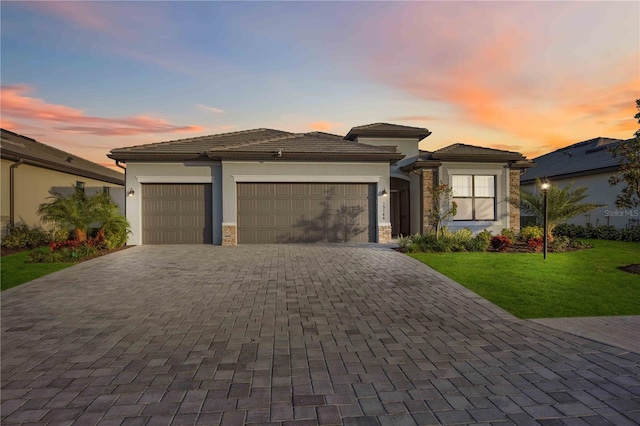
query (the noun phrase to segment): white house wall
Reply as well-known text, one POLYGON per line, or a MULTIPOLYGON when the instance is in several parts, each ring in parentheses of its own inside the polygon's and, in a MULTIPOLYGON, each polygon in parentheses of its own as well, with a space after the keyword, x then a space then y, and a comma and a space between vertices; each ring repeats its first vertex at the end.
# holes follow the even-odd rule
MULTIPOLYGON (((377 183, 379 192, 385 189, 389 191, 390 187, 388 163, 328 163, 288 162, 224 161, 222 165, 222 190, 224 195, 222 215, 223 226, 237 226, 237 205, 236 182, 314 182, 377 183)), ((390 226, 390 197, 378 196, 377 226, 390 226)))
POLYGON ((132 190, 136 193, 126 199, 126 215, 131 227, 132 232, 127 243, 131 245, 142 245, 142 207, 140 202, 142 193, 141 184, 146 183, 212 183, 212 196, 213 244, 221 244, 222 240, 221 228, 222 222, 222 205, 221 172, 222 168, 219 162, 193 162, 159 163, 127 162, 126 179, 126 192, 132 190))
MULTIPOLYGON (((554 179, 550 179, 562 189, 574 181, 573 189, 586 186, 588 197, 581 202, 603 204, 606 206, 591 211, 587 214, 577 216, 567 221, 569 223, 583 226, 589 223, 595 226, 602 225, 612 225, 619 229, 623 229, 631 224, 640 225, 640 207, 629 209, 618 209, 615 204, 616 197, 620 192, 623 187, 619 185, 612 187, 607 182, 612 173, 601 173, 591 175, 558 180, 554 179)), ((535 183, 521 186, 530 191, 534 191, 535 183)))
POLYGON ((445 224, 450 230, 455 230, 463 228, 468 228, 475 233, 481 232, 486 229, 490 231, 495 235, 499 234, 503 228, 510 228, 509 209, 508 197, 510 197, 509 188, 509 170, 504 163, 474 163, 444 162, 439 169, 440 180, 448 185, 451 185, 451 175, 492 175, 496 176, 496 221, 451 221, 445 224))

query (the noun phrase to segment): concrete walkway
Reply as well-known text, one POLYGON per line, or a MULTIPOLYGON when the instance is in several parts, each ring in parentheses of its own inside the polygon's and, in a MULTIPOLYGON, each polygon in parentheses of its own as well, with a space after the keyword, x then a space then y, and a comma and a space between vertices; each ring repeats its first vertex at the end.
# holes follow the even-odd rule
POLYGON ((568 318, 554 318, 536 319, 532 320, 536 323, 569 333, 596 341, 601 342, 634 352, 640 353, 640 316, 617 316, 615 317, 590 317, 568 318))
POLYGON ((296 425, 335 424, 358 425, 469 424, 601 424, 630 425, 640 423, 640 354, 569 334, 532 321, 519 320, 410 257, 379 246, 304 245, 226 246, 150 246, 136 247, 74 266, 2 293, 1 421, 3 425, 208 425, 273 424, 296 425))

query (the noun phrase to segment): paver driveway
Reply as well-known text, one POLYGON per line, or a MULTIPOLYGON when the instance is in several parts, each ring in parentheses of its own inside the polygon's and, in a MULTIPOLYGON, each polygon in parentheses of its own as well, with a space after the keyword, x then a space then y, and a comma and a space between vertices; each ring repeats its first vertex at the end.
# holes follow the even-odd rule
POLYGON ((200 246, 146 246, 132 248, 69 268, 2 294, 2 424, 203 425, 255 423, 384 425, 477 423, 512 424, 635 424, 640 422, 640 355, 558 332, 528 321, 518 320, 413 259, 380 246, 269 245, 228 247, 200 246))

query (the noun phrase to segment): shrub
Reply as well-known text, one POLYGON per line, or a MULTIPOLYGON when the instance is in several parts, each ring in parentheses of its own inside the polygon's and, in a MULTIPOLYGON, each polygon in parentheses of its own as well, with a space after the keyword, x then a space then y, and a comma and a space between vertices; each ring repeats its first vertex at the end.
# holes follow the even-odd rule
POLYGON ((486 229, 478 233, 476 237, 477 237, 485 241, 486 241, 487 246, 487 248, 489 244, 492 237, 493 237, 492 232, 486 229))
POLYGON ((528 240, 527 243, 531 251, 538 253, 542 251, 544 245, 543 242, 543 238, 541 237, 536 237, 538 238, 533 238, 528 240))
POLYGON ((589 233, 585 227, 578 225, 563 223, 558 225, 553 229, 552 233, 554 237, 566 236, 573 239, 576 238, 586 238, 590 237, 589 233))
POLYGON ((508 228, 503 228, 501 231, 500 235, 508 237, 511 241, 515 241, 516 239, 515 233, 512 229, 508 228))
POLYGON ((554 252, 565 252, 570 247, 571 243, 571 238, 570 238, 566 236, 559 236, 554 239, 552 246, 554 252))
POLYGON ((613 226, 606 226, 598 226, 594 228, 594 238, 608 240, 619 240, 621 236, 619 231, 613 226))
POLYGON ((511 244, 511 240, 507 236, 499 235, 493 237, 490 242, 491 247, 495 250, 501 252, 506 252, 511 244))
POLYGON ((544 235, 544 231, 542 227, 535 225, 530 225, 521 229, 520 234, 521 239, 528 242, 530 240, 539 238, 542 240, 544 235))
POLYGON ((408 246, 412 243, 411 237, 410 236, 406 236, 400 235, 397 239, 397 243, 400 249, 405 250, 406 250, 408 246))
POLYGON ((640 226, 637 226, 629 228, 620 231, 620 240, 623 241, 636 242, 640 242, 640 226))
POLYGON ((490 241, 479 235, 477 235, 470 240, 467 246, 467 250, 471 252, 483 252, 487 250, 489 246, 490 241))
POLYGON ((470 245, 474 237, 473 233, 470 229, 466 228, 462 228, 454 232, 452 236, 452 250, 461 252, 468 251, 470 245))
POLYGON ((36 228, 30 229, 26 224, 10 229, 9 234, 2 240, 2 247, 12 249, 33 248, 43 246, 47 244, 51 241, 51 233, 47 232, 40 228, 36 228))

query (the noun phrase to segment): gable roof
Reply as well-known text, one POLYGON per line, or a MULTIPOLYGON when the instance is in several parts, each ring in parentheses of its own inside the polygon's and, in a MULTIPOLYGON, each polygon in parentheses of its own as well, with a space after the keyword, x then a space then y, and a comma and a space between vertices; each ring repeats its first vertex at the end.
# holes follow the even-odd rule
POLYGON ((458 143, 433 151, 421 151, 416 161, 403 167, 402 170, 405 171, 425 167, 436 167, 442 164, 443 161, 464 162, 495 163, 507 162, 513 168, 525 168, 534 167, 536 164, 529 160, 519 152, 509 151, 458 143))
POLYGON ((346 140, 354 140, 358 137, 383 137, 416 138, 423 139, 432 134, 428 129, 416 127, 392 124, 388 123, 374 123, 371 124, 353 127, 344 138, 346 140))
POLYGON ((22 159, 24 163, 62 172, 124 186, 124 174, 40 142, 34 139, 0 128, 0 158, 17 161, 22 159))
POLYGON ((112 150, 108 157, 119 160, 183 160, 210 159, 214 160, 231 159, 259 159, 358 161, 396 161, 405 157, 394 147, 382 147, 363 144, 351 141, 346 141, 340 136, 322 132, 294 133, 270 129, 256 129, 245 131, 226 133, 172 141, 122 148, 112 150))
POLYGON ((609 147, 626 142, 625 140, 600 137, 580 142, 557 150, 534 159, 537 165, 535 169, 529 170, 521 176, 521 183, 526 184, 534 182, 536 178, 567 178, 613 171, 618 170, 619 166, 618 159, 614 159, 608 151, 609 147))

